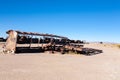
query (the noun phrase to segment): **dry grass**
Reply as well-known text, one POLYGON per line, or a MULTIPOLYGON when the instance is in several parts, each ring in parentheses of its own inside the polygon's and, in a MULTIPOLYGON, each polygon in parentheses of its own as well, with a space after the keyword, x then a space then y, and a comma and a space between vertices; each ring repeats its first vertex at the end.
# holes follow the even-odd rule
POLYGON ((120 48, 120 44, 111 44, 111 48, 112 47, 120 48))
POLYGON ((113 48, 117 48, 115 47, 120 48, 120 44, 107 44, 104 46, 112 47, 113 48))
POLYGON ((120 44, 118 44, 117 47, 120 48, 120 44))

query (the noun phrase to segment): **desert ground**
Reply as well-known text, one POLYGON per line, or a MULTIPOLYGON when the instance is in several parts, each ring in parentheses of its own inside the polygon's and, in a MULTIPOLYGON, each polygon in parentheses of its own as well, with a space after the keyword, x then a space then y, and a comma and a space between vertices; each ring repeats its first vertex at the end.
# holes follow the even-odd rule
POLYGON ((49 52, 43 53, 23 53, 12 55, 0 55, 0 80, 120 80, 120 49, 117 47, 111 45, 105 44, 92 43, 90 44, 85 44, 85 47, 87 47, 99 49, 103 50, 103 53, 95 55, 89 56, 74 54, 69 54, 61 55, 60 53, 52 54, 47 53, 49 52))

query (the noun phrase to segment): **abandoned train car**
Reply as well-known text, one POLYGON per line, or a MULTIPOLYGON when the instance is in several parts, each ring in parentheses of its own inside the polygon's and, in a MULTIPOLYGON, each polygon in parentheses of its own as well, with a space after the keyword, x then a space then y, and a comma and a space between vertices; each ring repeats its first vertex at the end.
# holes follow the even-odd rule
POLYGON ((87 49, 83 48, 83 44, 80 44, 85 42, 78 40, 71 40, 66 37, 50 34, 37 33, 29 32, 25 32, 13 30, 8 30, 10 31, 5 32, 9 35, 7 39, 6 43, 4 47, 5 47, 5 52, 10 53, 17 53, 32 52, 32 53, 34 52, 47 51, 51 51, 53 53, 56 51, 61 52, 63 54, 66 52, 72 51, 73 52, 77 52, 77 53, 81 52, 84 53, 82 52, 89 54, 87 53, 91 53, 92 50, 92 53, 96 52, 96 51, 100 53, 102 52, 101 50, 89 49, 87 49))

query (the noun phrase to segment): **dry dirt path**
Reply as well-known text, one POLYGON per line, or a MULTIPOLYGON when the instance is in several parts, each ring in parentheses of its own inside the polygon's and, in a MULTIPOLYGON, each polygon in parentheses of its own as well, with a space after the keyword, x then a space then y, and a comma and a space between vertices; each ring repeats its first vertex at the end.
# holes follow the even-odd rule
POLYGON ((90 56, 76 55, 72 55, 64 54, 66 55, 56 54, 50 54, 46 53, 46 54, 41 53, 37 54, 33 53, 34 54, 25 54, 7 55, 0 55, 0 80, 120 80, 120 50, 115 48, 106 47, 95 45, 91 44, 93 45, 84 45, 87 47, 93 47, 99 49, 103 49, 104 51, 104 53, 96 55, 90 56))

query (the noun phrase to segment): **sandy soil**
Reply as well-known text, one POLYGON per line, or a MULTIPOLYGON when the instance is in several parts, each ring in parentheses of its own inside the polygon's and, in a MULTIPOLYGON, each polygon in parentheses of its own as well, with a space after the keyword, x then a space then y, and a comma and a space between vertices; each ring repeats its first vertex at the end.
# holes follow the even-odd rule
POLYGON ((99 49, 101 49, 105 52, 100 54, 91 56, 78 55, 64 54, 66 55, 57 54, 39 53, 24 54, 8 55, 0 55, 0 80, 120 80, 120 49, 116 48, 117 47, 108 46, 101 44, 86 44, 85 47, 89 47, 99 49))

